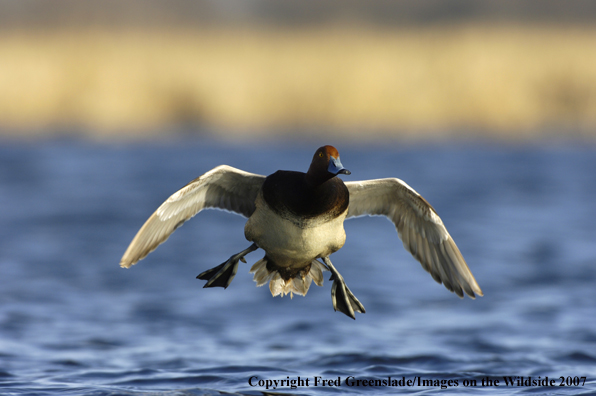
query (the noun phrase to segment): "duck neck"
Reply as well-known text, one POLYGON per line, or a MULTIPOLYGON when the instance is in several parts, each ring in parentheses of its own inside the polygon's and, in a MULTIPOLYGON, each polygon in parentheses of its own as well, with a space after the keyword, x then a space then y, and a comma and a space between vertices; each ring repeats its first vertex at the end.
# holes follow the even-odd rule
POLYGON ((305 176, 305 180, 308 186, 312 188, 316 188, 335 176, 327 172, 322 172, 314 170, 312 166, 311 166, 305 176))

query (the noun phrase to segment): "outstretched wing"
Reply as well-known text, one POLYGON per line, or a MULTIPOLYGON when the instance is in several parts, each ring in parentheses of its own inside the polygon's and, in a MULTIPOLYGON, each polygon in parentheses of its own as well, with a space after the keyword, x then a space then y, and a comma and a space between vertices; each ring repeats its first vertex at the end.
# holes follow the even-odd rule
POLYGON ((127 268, 133 265, 154 250, 162 243, 181 225, 205 208, 216 208, 238 213, 248 218, 255 211, 255 201, 258 193, 265 179, 264 176, 250 173, 222 164, 192 181, 171 196, 155 211, 138 232, 121 259, 120 266, 127 268))
POLYGON ((394 224, 405 248, 420 262, 425 270, 439 283, 443 283, 447 289, 462 297, 464 292, 474 299, 476 294, 483 296, 482 291, 474 278, 457 246, 434 209, 426 200, 404 182, 395 178, 384 179, 350 182, 345 182, 350 194, 350 199, 347 218, 365 215, 380 215, 388 217, 394 224))

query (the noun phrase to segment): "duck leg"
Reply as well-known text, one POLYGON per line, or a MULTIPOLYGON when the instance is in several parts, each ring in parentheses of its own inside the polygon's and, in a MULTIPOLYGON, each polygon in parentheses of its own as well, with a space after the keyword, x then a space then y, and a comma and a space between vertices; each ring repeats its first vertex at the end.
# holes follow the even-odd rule
POLYGON ((211 287, 220 287, 227 288, 230 284, 235 276, 238 268, 239 261, 246 263, 244 256, 258 249, 257 245, 253 243, 250 247, 232 256, 225 262, 217 266, 198 275, 196 278, 209 281, 202 287, 206 288, 211 287))
POLYGON ((365 308, 349 289, 341 275, 333 265, 328 257, 322 257, 323 260, 326 266, 332 274, 330 280, 334 281, 332 286, 331 293, 334 310, 339 311, 354 319, 355 319, 355 312, 365 313, 365 308))

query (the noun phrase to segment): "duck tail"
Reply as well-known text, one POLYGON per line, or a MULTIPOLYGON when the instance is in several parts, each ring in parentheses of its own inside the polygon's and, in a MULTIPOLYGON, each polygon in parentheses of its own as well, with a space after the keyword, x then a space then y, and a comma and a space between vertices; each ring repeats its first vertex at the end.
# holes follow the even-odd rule
POLYGON ((251 267, 250 272, 254 274, 253 279, 259 288, 269 282, 269 287, 273 296, 290 294, 292 299, 294 293, 305 297, 313 280, 317 286, 322 286, 324 281, 322 272, 328 270, 325 266, 317 260, 313 260, 310 265, 303 269, 298 271, 291 271, 277 267, 266 255, 251 267))

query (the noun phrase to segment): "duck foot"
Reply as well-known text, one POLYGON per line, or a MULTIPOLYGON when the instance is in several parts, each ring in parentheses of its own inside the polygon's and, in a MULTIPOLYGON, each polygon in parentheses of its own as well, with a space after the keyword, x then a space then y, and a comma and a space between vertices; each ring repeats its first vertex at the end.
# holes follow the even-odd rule
POLYGON ((233 255, 225 262, 213 268, 203 272, 195 278, 209 281, 202 287, 206 288, 211 287, 220 287, 227 288, 230 284, 235 276, 238 268, 239 261, 246 262, 244 256, 258 249, 257 245, 253 243, 250 247, 237 254, 233 255))
POLYGON ((324 263, 332 274, 330 280, 334 280, 331 290, 331 294, 334 310, 339 311, 355 320, 355 312, 365 313, 365 309, 364 307, 347 286, 343 278, 332 264, 328 257, 323 257, 324 263))

